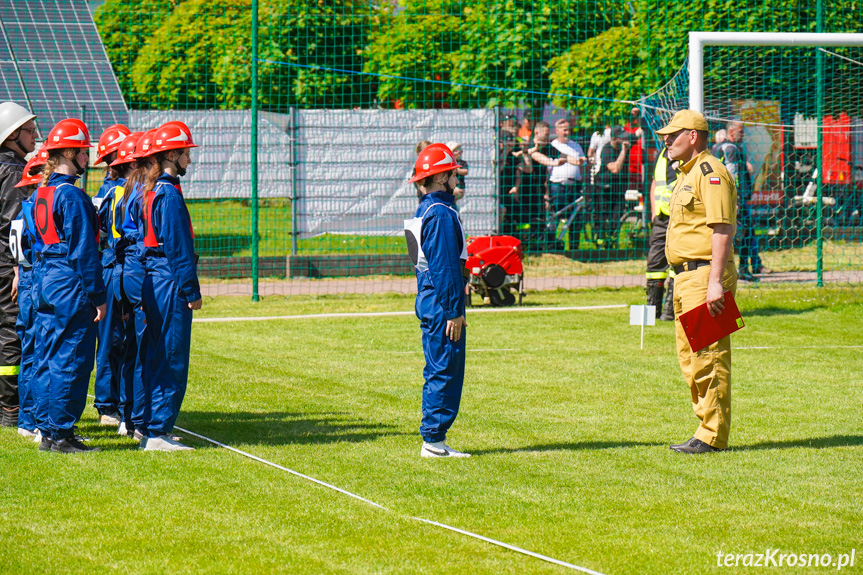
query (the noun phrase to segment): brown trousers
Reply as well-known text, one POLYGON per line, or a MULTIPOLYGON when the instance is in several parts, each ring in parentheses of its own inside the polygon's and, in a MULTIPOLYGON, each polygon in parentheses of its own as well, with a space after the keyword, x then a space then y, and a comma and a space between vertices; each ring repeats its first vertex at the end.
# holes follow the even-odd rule
MULTIPOLYGON (((727 448, 731 421, 731 360, 730 335, 709 346, 693 353, 679 319, 680 315, 705 303, 710 267, 705 266, 692 271, 676 275, 673 301, 676 315, 676 342, 679 361, 684 378, 690 389, 694 412, 701 422, 693 437, 722 450, 727 448)), ((729 261, 721 279, 724 290, 736 295, 738 274, 734 262, 729 261)))

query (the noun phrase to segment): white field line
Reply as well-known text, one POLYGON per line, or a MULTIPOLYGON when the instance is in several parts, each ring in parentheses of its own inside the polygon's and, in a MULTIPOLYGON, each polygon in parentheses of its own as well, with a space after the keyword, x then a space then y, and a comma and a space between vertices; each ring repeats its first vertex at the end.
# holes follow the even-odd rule
MULTIPOLYGON (((199 318, 192 321, 196 323, 249 322, 279 320, 325 319, 342 318, 382 317, 391 316, 415 316, 415 311, 393 311, 389 312, 328 313, 281 316, 238 317, 220 318, 199 318)), ((618 305, 581 306, 559 307, 540 307, 536 308, 526 307, 491 308, 474 309, 468 308, 467 316, 480 313, 517 313, 540 312, 577 311, 624 308, 629 307, 621 304, 618 305)))
MULTIPOLYGON (((258 462, 307 480, 371 505, 384 511, 392 512, 393 511, 379 504, 343 489, 269 461, 181 427, 175 426, 176 430, 193 436, 258 462)), ((489 538, 444 524, 418 517, 405 516, 405 517, 439 527, 477 539, 538 559, 592 575, 603 575, 602 573, 572 564, 489 538)))
POLYGON ((773 350, 790 349, 794 350, 803 349, 859 349, 863 348, 863 345, 818 345, 816 346, 790 346, 786 347, 780 346, 760 346, 738 347, 733 347, 732 350, 773 350))

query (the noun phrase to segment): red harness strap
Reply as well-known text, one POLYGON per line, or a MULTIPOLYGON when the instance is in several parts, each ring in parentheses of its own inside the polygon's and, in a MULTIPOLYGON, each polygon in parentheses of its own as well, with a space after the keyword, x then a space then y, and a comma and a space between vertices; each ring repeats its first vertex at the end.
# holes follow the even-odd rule
POLYGON ((155 234, 152 224, 152 213, 153 201, 155 197, 155 191, 149 191, 145 193, 145 203, 142 215, 142 222, 144 230, 144 243, 146 247, 156 248, 160 246, 155 234))
POLYGON ((37 230, 42 239, 43 243, 47 245, 60 243, 61 241, 58 235, 53 216, 53 208, 55 188, 53 185, 49 187, 41 187, 37 189, 37 193, 35 207, 35 221, 37 230))

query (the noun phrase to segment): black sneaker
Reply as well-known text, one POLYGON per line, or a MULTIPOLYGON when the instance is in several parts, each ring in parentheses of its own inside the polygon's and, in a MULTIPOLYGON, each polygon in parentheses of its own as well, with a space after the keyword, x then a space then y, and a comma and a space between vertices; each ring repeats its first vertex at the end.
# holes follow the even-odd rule
POLYGON ((73 437, 57 440, 53 444, 50 451, 64 453, 81 453, 101 451, 101 448, 97 447, 92 447, 84 445, 80 440, 73 436, 73 437))
POLYGON ((671 449, 677 452, 682 453, 696 454, 718 452, 725 451, 724 449, 716 448, 694 437, 682 444, 669 446, 671 449))
POLYGON ((46 436, 42 436, 39 448, 39 451, 51 451, 54 443, 50 437, 46 436))

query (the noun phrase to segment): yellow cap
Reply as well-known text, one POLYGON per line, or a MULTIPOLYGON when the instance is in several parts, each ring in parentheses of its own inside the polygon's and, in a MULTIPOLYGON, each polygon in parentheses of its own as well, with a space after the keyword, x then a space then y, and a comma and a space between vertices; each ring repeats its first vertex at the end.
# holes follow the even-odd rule
POLYGON ((658 135, 668 135, 683 130, 687 130, 708 131, 708 124, 705 118, 701 113, 691 110, 682 110, 676 113, 668 125, 656 131, 658 135))

